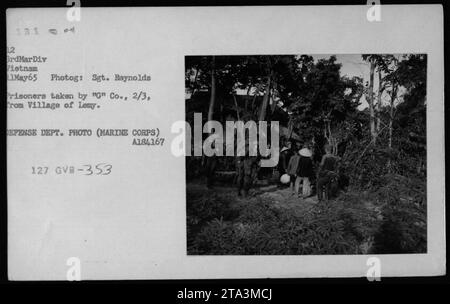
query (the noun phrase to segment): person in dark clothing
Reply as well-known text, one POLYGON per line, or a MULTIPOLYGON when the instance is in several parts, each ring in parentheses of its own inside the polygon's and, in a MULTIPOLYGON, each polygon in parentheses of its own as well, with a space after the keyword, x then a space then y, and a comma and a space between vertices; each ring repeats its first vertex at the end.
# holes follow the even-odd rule
POLYGON ((287 170, 290 159, 293 154, 291 148, 291 143, 289 142, 287 142, 285 146, 281 149, 280 153, 279 158, 278 168, 280 172, 280 175, 287 173, 287 170))
POLYGON ((326 144, 325 149, 326 154, 322 158, 319 168, 318 172, 317 185, 317 194, 319 202, 323 199, 323 193, 325 190, 325 197, 328 201, 331 198, 332 186, 338 182, 338 177, 337 170, 339 159, 338 157, 331 154, 331 147, 326 144))
POLYGON ((297 174, 298 184, 302 183, 302 197, 305 198, 309 197, 311 194, 311 184, 310 182, 313 175, 313 170, 312 153, 306 144, 305 144, 299 152, 300 158, 297 170, 297 174))
MULTIPOLYGON (((291 147, 291 143, 289 141, 281 150, 280 152, 278 166, 278 170, 280 177, 285 174, 287 173, 287 171, 290 159, 292 155, 291 147)), ((283 183, 282 185, 281 183, 280 186, 284 187, 283 183)))
POLYGON ((292 193, 292 195, 297 195, 298 197, 299 191, 299 185, 300 179, 297 178, 297 174, 300 157, 301 156, 297 153, 292 156, 291 156, 287 169, 287 173, 290 177, 290 185, 292 193))
MULTIPOLYGON (((274 168, 272 167, 259 167, 257 171, 258 171, 257 178, 260 180, 266 180, 268 184, 270 180, 273 176, 273 172, 274 168)), ((259 156, 260 160, 270 161, 272 155, 271 154, 270 150, 271 148, 269 143, 268 146, 269 154, 266 156, 259 156)))
POLYGON ((215 150, 213 155, 209 156, 205 155, 203 160, 204 168, 205 166, 206 180, 206 185, 208 189, 210 189, 214 186, 216 169, 218 162, 217 151, 215 143, 211 147, 215 150))
POLYGON ((257 169, 258 161, 257 157, 247 156, 242 156, 237 158, 236 163, 238 193, 238 197, 242 195, 242 190, 244 190, 244 196, 247 196, 255 178, 257 173, 257 169))

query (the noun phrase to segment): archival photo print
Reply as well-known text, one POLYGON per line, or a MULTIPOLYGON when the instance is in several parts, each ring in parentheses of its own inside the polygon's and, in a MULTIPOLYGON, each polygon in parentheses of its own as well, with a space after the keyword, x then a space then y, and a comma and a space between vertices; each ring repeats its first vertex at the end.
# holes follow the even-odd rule
POLYGON ((297 54, 291 55, 185 56, 186 168, 186 199, 187 255, 330 255, 427 253, 426 140, 427 54, 297 54))

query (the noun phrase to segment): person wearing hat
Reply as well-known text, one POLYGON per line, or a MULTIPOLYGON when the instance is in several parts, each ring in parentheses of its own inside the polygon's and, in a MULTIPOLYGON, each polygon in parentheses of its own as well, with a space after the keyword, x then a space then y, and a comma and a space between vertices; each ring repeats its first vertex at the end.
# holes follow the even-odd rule
POLYGON ((309 197, 311 194, 311 186, 310 179, 313 175, 313 170, 312 153, 307 144, 304 144, 302 149, 299 152, 299 159, 297 171, 297 180, 298 185, 302 182, 302 197, 305 198, 309 197))

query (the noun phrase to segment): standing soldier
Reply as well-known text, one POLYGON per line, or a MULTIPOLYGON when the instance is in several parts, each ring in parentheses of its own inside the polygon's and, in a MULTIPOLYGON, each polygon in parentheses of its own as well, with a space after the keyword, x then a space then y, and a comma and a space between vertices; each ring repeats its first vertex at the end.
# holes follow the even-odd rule
POLYGON ((237 183, 238 191, 238 196, 242 196, 242 190, 244 190, 244 197, 247 196, 250 189, 257 174, 258 158, 255 156, 250 156, 247 148, 246 151, 245 156, 241 156, 237 157, 236 162, 237 183))
POLYGON ((322 201, 323 197, 323 193, 325 190, 325 198, 329 201, 331 194, 331 187, 333 183, 337 180, 338 175, 336 171, 338 167, 339 157, 335 156, 331 154, 331 148, 328 144, 324 146, 326 154, 322 158, 319 168, 318 172, 317 185, 317 192, 318 200, 322 201))
POLYGON ((217 157, 214 153, 214 155, 207 157, 206 158, 205 164, 206 174, 206 185, 208 189, 212 189, 215 179, 215 174, 217 163, 217 157))
POLYGON ((203 164, 205 168, 206 174, 206 185, 208 189, 212 189, 214 185, 216 168, 218 163, 218 158, 217 156, 218 150, 214 142, 211 146, 214 150, 214 154, 210 156, 206 156, 206 154, 203 160, 203 164))

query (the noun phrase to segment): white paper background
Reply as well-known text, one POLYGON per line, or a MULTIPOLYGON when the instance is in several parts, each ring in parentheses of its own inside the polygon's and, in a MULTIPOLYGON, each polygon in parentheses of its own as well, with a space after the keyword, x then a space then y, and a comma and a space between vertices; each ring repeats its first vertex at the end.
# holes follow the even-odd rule
POLYGON ((99 110, 50 111, 8 110, 8 128, 160 128, 167 141, 163 148, 131 147, 130 138, 8 137, 8 256, 9 278, 13 280, 66 280, 66 259, 73 256, 81 258, 81 279, 248 278, 338 276, 366 276, 366 256, 186 256, 185 159, 173 157, 170 152, 170 125, 177 120, 184 120, 184 59, 186 55, 395 53, 428 53, 427 119, 428 169, 428 255, 380 255, 382 276, 435 275, 445 273, 443 69, 443 19, 441 6, 382 6, 382 21, 371 23, 366 20, 367 6, 321 7, 120 8, 81 8, 81 22, 68 23, 65 9, 11 9, 7 11, 7 46, 14 46, 21 55, 40 55, 49 57, 49 64, 41 65, 39 82, 27 84, 8 83, 8 91, 28 93, 72 92, 117 91, 123 94, 144 88, 151 92, 152 101, 146 104, 132 103, 106 103, 99 110), (42 175, 30 175, 31 166, 77 164, 107 162, 113 164, 113 174, 99 177, 42 175), (92 73, 119 74, 150 73, 153 81, 145 84, 111 82, 99 85, 88 80, 92 73), (85 81, 77 84, 49 83, 47 74, 56 73, 84 74, 85 81), (15 27, 36 27, 42 28, 40 36, 16 36, 15 27), (64 28, 75 25, 77 34, 49 35, 44 31, 49 28, 64 28))

